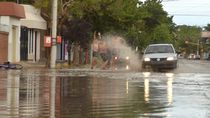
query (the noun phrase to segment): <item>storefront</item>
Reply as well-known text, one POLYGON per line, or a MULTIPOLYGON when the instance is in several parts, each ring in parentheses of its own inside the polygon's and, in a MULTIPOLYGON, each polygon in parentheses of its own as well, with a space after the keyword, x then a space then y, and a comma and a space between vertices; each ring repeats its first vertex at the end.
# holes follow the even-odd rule
POLYGON ((21 49, 21 60, 26 61, 31 61, 35 62, 40 60, 42 54, 40 53, 44 53, 44 45, 43 47, 44 39, 44 33, 47 28, 47 24, 45 20, 41 17, 40 12, 40 10, 30 5, 21 5, 23 6, 25 11, 26 17, 25 19, 21 19, 21 35, 20 39, 21 45, 20 51, 21 49))
POLYGON ((1 60, 0 58, 0 63, 7 61, 14 62, 19 62, 20 60, 20 37, 20 20, 21 18, 25 18, 25 14, 24 9, 21 5, 15 3, 9 2, 0 2, 0 41, 0 46, 1 50, 0 54, 1 60))

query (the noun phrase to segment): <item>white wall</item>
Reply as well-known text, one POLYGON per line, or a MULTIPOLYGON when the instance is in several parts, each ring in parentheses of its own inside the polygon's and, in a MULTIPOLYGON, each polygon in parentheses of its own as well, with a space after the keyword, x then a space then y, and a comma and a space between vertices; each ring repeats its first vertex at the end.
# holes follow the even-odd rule
POLYGON ((20 20, 14 17, 4 16, 0 16, 1 17, 0 20, 0 24, 7 25, 9 26, 8 30, 9 34, 8 37, 8 61, 13 62, 19 62, 20 60, 20 20), (15 39, 12 38, 15 36, 15 39), (13 31, 15 31, 14 33, 13 35, 13 31), (15 30, 12 29, 15 28, 15 30))
POLYGON ((40 37, 41 39, 40 34, 40 30, 36 29, 29 29, 28 32, 28 60, 35 62, 35 57, 37 62, 38 61, 40 60, 40 37), (36 58, 35 56, 36 54, 36 58), (36 32, 38 33, 35 33, 36 32))

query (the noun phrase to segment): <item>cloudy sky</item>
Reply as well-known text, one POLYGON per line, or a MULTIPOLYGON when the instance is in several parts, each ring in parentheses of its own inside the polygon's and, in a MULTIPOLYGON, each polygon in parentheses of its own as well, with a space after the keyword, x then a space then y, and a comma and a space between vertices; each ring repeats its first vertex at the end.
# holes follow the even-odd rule
MULTIPOLYGON (((178 25, 180 25, 205 26, 208 24, 210 24, 210 0, 163 0, 163 2, 162 2, 164 10, 168 12, 169 15, 173 15, 174 17, 173 21, 178 25)), ((142 1, 147 1, 145 0, 139 0, 142 1)))
POLYGON ((173 15, 174 15, 174 19, 173 20, 176 24, 181 25, 185 24, 186 25, 206 26, 209 22, 210 25, 210 0, 165 0, 162 2, 164 10, 168 12, 168 14, 173 15))

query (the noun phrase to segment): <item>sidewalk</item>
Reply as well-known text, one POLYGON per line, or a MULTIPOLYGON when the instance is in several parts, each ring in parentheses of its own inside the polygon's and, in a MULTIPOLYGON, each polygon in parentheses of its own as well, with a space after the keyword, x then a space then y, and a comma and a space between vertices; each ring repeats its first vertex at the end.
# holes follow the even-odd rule
MULTIPOLYGON (((20 64, 24 67, 23 68, 27 69, 28 68, 46 68, 46 69, 49 67, 46 67, 46 62, 42 61, 44 62, 40 62, 26 61, 22 61, 17 64, 20 64)), ((69 68, 73 69, 82 68, 90 68, 90 65, 89 64, 83 65, 78 64, 80 65, 73 65, 75 64, 68 65, 68 63, 66 62, 64 63, 56 63, 56 67, 54 68, 59 69, 65 69, 69 68)))
POLYGON ((24 67, 22 68, 46 68, 45 62, 40 62, 26 61, 22 61, 17 64, 20 64, 24 67))

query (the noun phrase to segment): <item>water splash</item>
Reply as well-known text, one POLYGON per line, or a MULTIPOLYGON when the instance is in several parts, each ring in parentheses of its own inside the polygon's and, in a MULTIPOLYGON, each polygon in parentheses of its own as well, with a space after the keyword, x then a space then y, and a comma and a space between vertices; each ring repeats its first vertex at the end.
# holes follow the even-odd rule
POLYGON ((126 58, 130 60, 130 66, 131 68, 137 70, 135 69, 139 69, 140 65, 140 62, 139 55, 136 49, 132 49, 131 46, 130 46, 126 43, 126 39, 121 36, 108 34, 104 35, 100 38, 108 44, 108 48, 111 50, 115 48, 116 49, 120 50, 120 55, 118 55, 124 58, 126 58))

